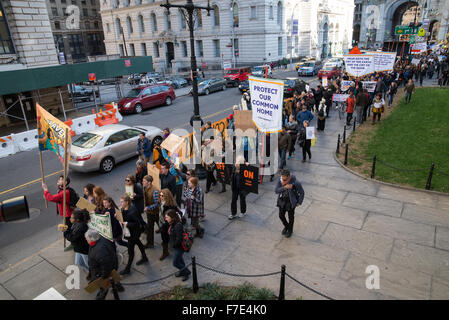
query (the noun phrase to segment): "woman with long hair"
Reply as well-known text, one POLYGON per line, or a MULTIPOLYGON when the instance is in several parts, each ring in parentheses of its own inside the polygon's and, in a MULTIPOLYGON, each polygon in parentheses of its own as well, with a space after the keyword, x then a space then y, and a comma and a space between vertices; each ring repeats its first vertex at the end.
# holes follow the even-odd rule
POLYGON ((128 241, 128 262, 124 270, 120 271, 120 275, 125 275, 130 273, 131 267, 134 257, 134 250, 136 244, 141 252, 142 258, 136 262, 136 265, 140 265, 149 261, 146 255, 144 246, 140 240, 140 235, 141 235, 144 223, 140 213, 136 209, 130 197, 126 194, 120 198, 121 211, 123 219, 122 225, 129 229, 129 236, 125 236, 128 241))
POLYGON ((170 209, 175 211, 182 215, 182 213, 177 206, 173 196, 169 189, 165 188, 161 190, 159 200, 161 204, 161 225, 160 230, 162 242, 163 252, 159 260, 163 260, 169 255, 168 246, 170 238, 168 233, 168 229, 169 225, 165 219, 165 213, 170 209))
POLYGON ((94 203, 94 196, 93 191, 95 187, 96 186, 88 182, 88 184, 84 186, 83 190, 84 196, 83 194, 84 199, 88 200, 89 202, 94 203))
POLYGON ((104 198, 108 197, 107 196, 107 195, 103 189, 99 186, 97 186, 93 188, 94 203, 96 206, 95 213, 100 214, 102 214, 104 208, 103 203, 104 198))
POLYGON ((139 214, 142 214, 144 209, 144 200, 143 189, 140 183, 137 183, 136 178, 133 174, 128 174, 125 180, 126 184, 125 188, 128 187, 132 188, 133 192, 132 194, 127 195, 131 198, 132 202, 136 209, 139 214))
POLYGON ((122 222, 118 220, 116 216, 116 212, 119 208, 111 197, 106 196, 103 200, 103 210, 101 214, 105 214, 109 215, 111 219, 111 223, 113 240, 118 244, 125 247, 128 247, 128 243, 122 239, 123 237, 123 231, 120 222, 122 222))

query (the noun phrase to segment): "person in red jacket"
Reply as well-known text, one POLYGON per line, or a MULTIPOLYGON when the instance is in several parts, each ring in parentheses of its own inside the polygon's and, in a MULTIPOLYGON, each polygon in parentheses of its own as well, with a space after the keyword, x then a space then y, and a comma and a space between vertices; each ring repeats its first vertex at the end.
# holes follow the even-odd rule
MULTIPOLYGON (((61 175, 58 180, 57 185, 58 190, 56 194, 52 195, 48 190, 47 184, 42 183, 42 187, 44 191, 44 196, 47 201, 53 202, 57 204, 57 214, 63 217, 63 189, 64 177, 61 175)), ((65 223, 70 230, 71 226, 70 218, 72 214, 72 211, 69 206, 70 200, 70 192, 68 188, 69 182, 70 184, 70 180, 67 176, 66 181, 66 198, 65 200, 66 204, 65 219, 65 223)), ((72 244, 65 248, 66 251, 72 249, 72 244)))
POLYGON ((352 119, 355 105, 355 101, 354 92, 352 91, 350 91, 349 96, 346 100, 346 106, 347 104, 346 110, 347 116, 346 125, 349 126, 352 119))

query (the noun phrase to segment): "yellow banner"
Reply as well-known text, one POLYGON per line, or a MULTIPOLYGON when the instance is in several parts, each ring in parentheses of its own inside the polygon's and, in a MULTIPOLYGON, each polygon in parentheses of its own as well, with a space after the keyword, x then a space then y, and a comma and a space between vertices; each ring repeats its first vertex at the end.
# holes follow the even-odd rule
MULTIPOLYGON (((56 153, 60 160, 64 165, 64 149, 65 141, 67 138, 67 145, 70 149, 71 142, 70 127, 55 117, 50 113, 43 108, 37 103, 36 104, 38 138, 39 150, 41 151, 50 150, 56 153), (66 138, 66 129, 68 129, 68 134, 66 138)), ((70 157, 69 149, 68 151, 68 156, 70 157)))

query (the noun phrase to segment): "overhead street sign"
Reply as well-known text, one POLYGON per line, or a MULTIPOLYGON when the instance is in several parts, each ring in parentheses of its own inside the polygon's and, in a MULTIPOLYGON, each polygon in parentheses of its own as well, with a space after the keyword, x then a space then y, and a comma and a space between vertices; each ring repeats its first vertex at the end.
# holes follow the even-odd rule
POLYGON ((413 35, 418 33, 418 27, 402 26, 396 26, 395 29, 395 35, 413 35))

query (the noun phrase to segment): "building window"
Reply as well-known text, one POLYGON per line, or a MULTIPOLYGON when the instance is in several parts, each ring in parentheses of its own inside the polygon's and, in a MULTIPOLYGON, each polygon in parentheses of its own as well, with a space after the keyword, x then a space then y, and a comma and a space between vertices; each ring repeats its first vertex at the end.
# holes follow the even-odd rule
POLYGON ((153 32, 157 32, 158 31, 157 24, 157 19, 155 13, 152 13, 151 16, 151 20, 153 32))
POLYGON ((198 57, 203 57, 203 44, 202 40, 198 40, 196 41, 197 43, 198 57))
POLYGON ((119 44, 119 49, 120 57, 121 57, 125 56, 124 51, 124 49, 123 44, 119 44))
POLYGON ((81 2, 84 6, 85 5, 87 4, 86 0, 82 0, 81 2))
MULTIPOLYGON (((99 29, 99 22, 97 21, 94 22, 94 27, 95 29, 99 29)), ((109 28, 108 31, 106 32, 109 32, 109 28)), ((109 25, 106 26, 109 27, 109 25)))
POLYGON ((213 20, 214 26, 219 26, 220 24, 219 9, 217 5, 214 5, 213 8, 214 8, 213 15, 213 20))
POLYGON ((134 44, 130 44, 130 56, 135 56, 135 49, 134 44))
POLYGON ((110 24, 108 23, 106 23, 106 27, 107 33, 110 33, 110 24))
POLYGON ((187 42, 185 41, 181 41, 181 43, 182 53, 183 57, 187 57, 188 55, 187 46, 187 42))
POLYGON ((138 5, 142 4, 142 0, 135 0, 135 4, 138 5))
POLYGON ((274 10, 272 5, 270 5, 269 10, 269 18, 270 20, 274 20, 274 10))
POLYGON ((122 29, 121 25, 120 20, 119 18, 116 18, 116 31, 117 35, 121 35, 122 33, 122 29))
POLYGON ((88 30, 90 29, 90 25, 89 21, 85 21, 85 29, 88 30))
POLYGON ((50 3, 55 3, 55 0, 50 0, 50 3))
MULTIPOLYGON (((62 3, 66 4, 66 0, 61 0, 61 4, 62 3)), ((54 1, 53 0, 53 2, 54 2, 54 1)))
POLYGON ((185 30, 186 28, 186 20, 183 12, 180 8, 179 10, 179 15, 181 30, 185 30))
POLYGON ((10 54, 14 53, 13 45, 11 39, 9 30, 5 17, 3 13, 3 8, 0 0, 0 55, 3 54, 10 54))
POLYGON ((112 7, 114 8, 118 8, 119 6, 119 1, 117 0, 113 0, 111 1, 112 3, 112 7))
POLYGON ((158 43, 153 43, 153 46, 154 56, 157 58, 161 57, 160 56, 158 43))
POLYGON ((147 56, 147 50, 146 45, 145 43, 141 43, 141 48, 142 56, 147 56))
POLYGON ((164 16, 165 26, 165 30, 171 30, 171 22, 170 15, 166 12, 168 11, 164 11, 164 16))
POLYGON ((96 0, 91 0, 91 5, 94 6, 96 5, 96 0))
POLYGON ((123 5, 124 7, 128 7, 130 3, 130 1, 128 0, 123 0, 123 5))
POLYGON ((59 21, 55 21, 54 23, 55 27, 56 30, 60 30, 61 29, 60 24, 60 22, 59 21))
POLYGON ((145 31, 143 16, 141 15, 138 16, 138 21, 139 31, 140 33, 144 33, 145 31))
POLYGON ((200 9, 197 9, 196 12, 196 22, 197 28, 202 28, 203 25, 202 20, 202 14, 200 9))
POLYGON ((278 56, 282 56, 282 37, 279 37, 278 40, 278 56))
POLYGON ((283 16, 282 7, 282 3, 280 2, 278 2, 277 7, 277 24, 281 26, 282 24, 282 14, 283 16))
POLYGON ((69 14, 67 12, 67 8, 66 7, 62 7, 62 15, 64 16, 68 16, 69 14))
POLYGON ((129 34, 133 33, 133 28, 131 18, 128 16, 126 20, 127 24, 128 35, 129 34))
POLYGON ((234 39, 233 41, 234 55, 234 56, 238 57, 239 55, 239 43, 238 39, 234 39))
POLYGON ((54 16, 58 16, 58 11, 56 7, 52 7, 52 15, 54 16))
POLYGON ((83 14, 84 16, 88 16, 88 9, 87 8, 83 8, 83 14))
POLYGON ((97 16, 97 9, 96 8, 92 8, 92 14, 93 16, 97 16))
POLYGON ((233 12, 233 25, 234 27, 238 27, 239 25, 239 16, 238 7, 237 3, 234 3, 232 10, 233 12))
POLYGON ((220 40, 213 40, 214 50, 214 56, 217 58, 221 57, 220 56, 220 40))
POLYGON ((81 34, 69 34, 68 37, 70 49, 71 54, 73 59, 80 59, 85 58, 84 47, 83 38, 81 34))
POLYGON ((250 9, 250 19, 256 20, 257 18, 257 11, 256 6, 251 6, 250 9))
POLYGON ((59 35, 54 35, 54 39, 56 48, 58 51, 59 52, 65 52, 64 49, 64 44, 63 37, 60 33, 59 35))

